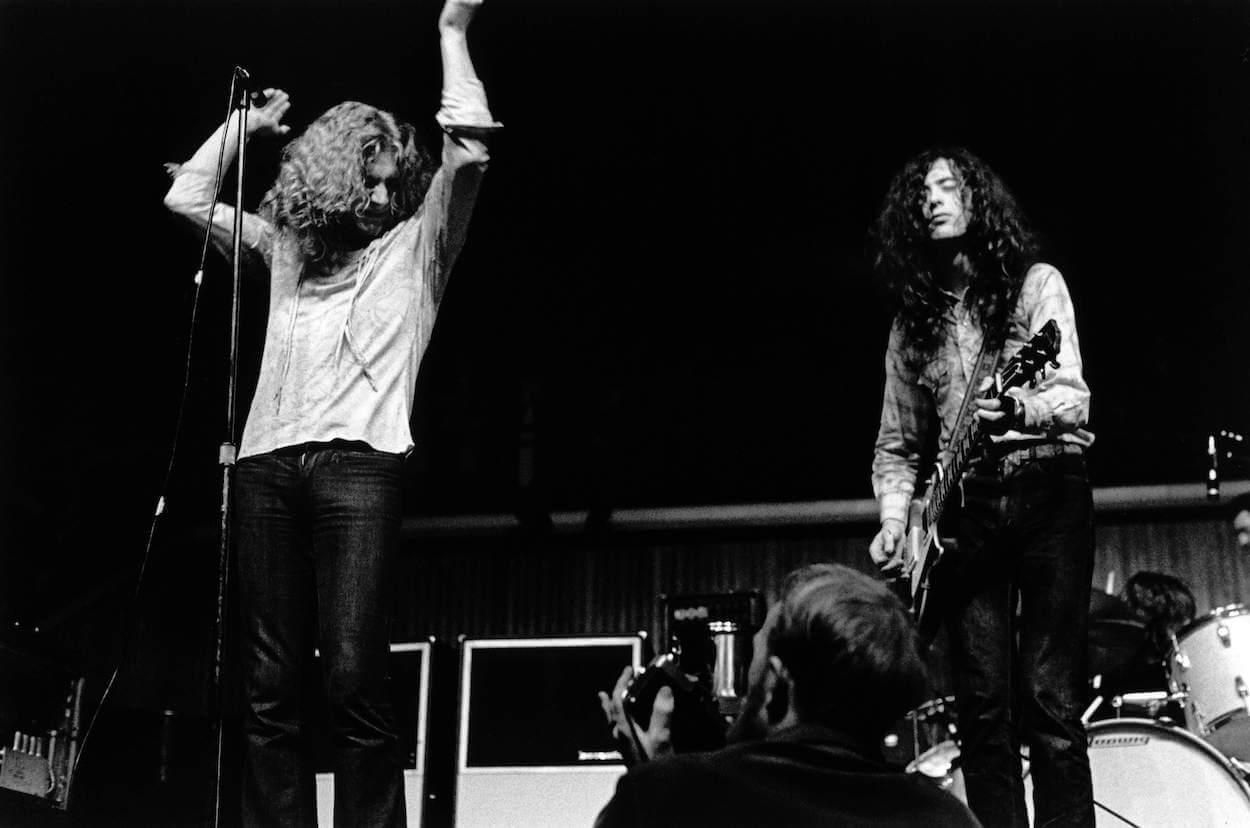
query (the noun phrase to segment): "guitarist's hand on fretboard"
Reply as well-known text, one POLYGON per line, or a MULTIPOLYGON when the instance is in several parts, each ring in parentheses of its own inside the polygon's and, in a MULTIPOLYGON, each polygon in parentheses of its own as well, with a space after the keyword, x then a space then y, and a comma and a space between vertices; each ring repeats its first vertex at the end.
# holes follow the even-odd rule
POLYGON ((887 574, 895 574, 902 569, 903 563, 905 528, 904 524, 901 520, 887 518, 882 524, 880 529, 870 544, 869 553, 872 560, 881 571, 887 574))
POLYGON ((974 400, 976 407, 975 415, 980 422, 980 427, 983 432, 990 435, 1001 435, 1013 429, 1020 430, 1023 426, 1023 416, 1024 408, 1013 396, 978 398, 974 400))

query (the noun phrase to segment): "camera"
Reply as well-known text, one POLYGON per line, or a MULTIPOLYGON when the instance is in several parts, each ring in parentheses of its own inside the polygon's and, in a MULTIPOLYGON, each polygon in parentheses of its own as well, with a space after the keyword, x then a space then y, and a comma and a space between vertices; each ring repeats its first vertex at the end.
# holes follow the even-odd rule
POLYGON ((713 750, 723 746, 728 722, 720 714, 710 688, 682 671, 678 661, 678 653, 670 651, 656 657, 637 673, 627 686, 624 703, 626 713, 639 727, 648 728, 657 694, 663 686, 671 687, 674 699, 674 707, 670 726, 672 747, 677 752, 713 750))

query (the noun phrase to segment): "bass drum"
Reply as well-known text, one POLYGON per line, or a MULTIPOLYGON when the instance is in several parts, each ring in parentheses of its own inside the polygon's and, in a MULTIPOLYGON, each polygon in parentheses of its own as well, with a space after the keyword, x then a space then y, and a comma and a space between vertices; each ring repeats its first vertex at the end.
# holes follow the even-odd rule
MULTIPOLYGON (((1227 759, 1212 747, 1181 728, 1165 726, 1148 719, 1115 719, 1096 722, 1088 726, 1089 754, 1093 784, 1096 826, 1122 828, 1127 825, 1159 826, 1250 826, 1250 789, 1227 759)), ((1026 799, 1032 819, 1032 780, 1026 773, 1026 799)))

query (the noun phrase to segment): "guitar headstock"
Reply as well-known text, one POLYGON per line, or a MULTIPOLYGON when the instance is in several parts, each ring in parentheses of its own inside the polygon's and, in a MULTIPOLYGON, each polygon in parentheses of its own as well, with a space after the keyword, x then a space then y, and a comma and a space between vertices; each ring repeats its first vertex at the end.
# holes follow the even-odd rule
POLYGON ((1004 374, 1004 378, 1012 385, 1028 384, 1033 387, 1043 375, 1046 365, 1057 368, 1059 364, 1057 358, 1061 345, 1061 333, 1055 320, 1051 319, 1024 345, 1012 360, 1004 374))

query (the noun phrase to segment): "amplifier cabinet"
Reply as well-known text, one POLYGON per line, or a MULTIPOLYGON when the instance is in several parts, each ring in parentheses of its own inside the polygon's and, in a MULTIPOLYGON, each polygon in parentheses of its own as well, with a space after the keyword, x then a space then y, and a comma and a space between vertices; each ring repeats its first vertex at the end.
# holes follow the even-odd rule
MULTIPOLYGON (((455 677, 451 647, 434 639, 420 642, 391 644, 390 673, 391 700, 404 759, 404 785, 408 826, 450 826, 452 768, 451 757, 454 741, 454 703, 455 677)), ((310 693, 312 742, 317 768, 316 783, 318 824, 324 828, 333 825, 334 781, 324 695, 319 688, 310 693)))
POLYGON ((611 691, 624 666, 641 666, 644 635, 493 639, 462 639, 455 812, 456 827, 591 825, 614 791, 616 782, 625 769, 597 699, 598 690, 611 691))

